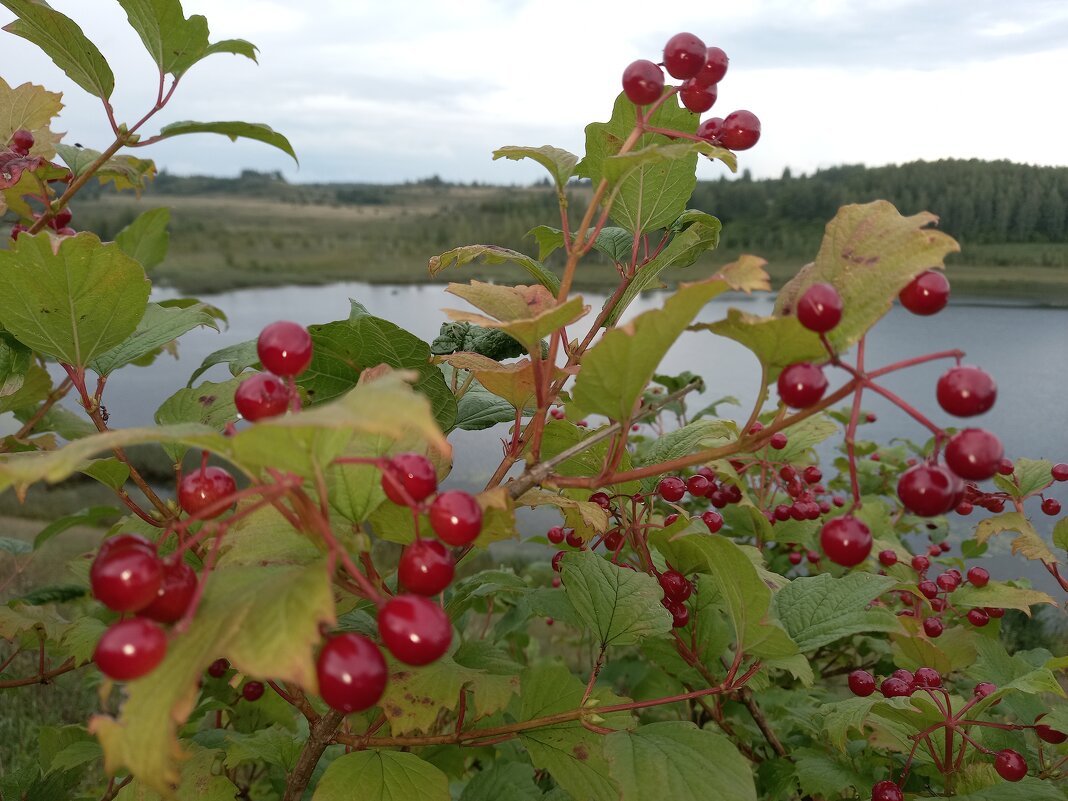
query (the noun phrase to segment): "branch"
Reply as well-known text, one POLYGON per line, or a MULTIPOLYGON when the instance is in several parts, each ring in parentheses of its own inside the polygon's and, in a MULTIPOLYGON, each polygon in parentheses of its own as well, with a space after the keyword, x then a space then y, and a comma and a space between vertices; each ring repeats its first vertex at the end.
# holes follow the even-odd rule
POLYGON ((301 801, 314 770, 327 746, 331 743, 333 737, 344 718, 344 713, 331 709, 311 726, 309 738, 302 749, 294 768, 289 774, 282 801, 301 801))
POLYGON ((756 724, 778 756, 787 757, 787 751, 773 730, 754 699, 752 690, 746 687, 739 694, 739 698, 746 707, 756 724))
POLYGON ((81 664, 76 664, 74 658, 70 658, 58 667, 51 670, 41 672, 35 676, 20 679, 6 680, 0 681, 0 689, 6 689, 32 685, 37 684, 44 684, 56 677, 89 664, 91 662, 85 662, 81 664))

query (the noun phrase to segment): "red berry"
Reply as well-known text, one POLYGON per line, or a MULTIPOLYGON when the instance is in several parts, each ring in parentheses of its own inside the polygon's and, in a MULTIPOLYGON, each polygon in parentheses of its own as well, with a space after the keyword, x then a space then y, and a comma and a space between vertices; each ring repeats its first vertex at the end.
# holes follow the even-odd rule
MULTIPOLYGON (((425 456, 415 453, 402 453, 391 458, 383 471, 381 485, 387 497, 397 505, 407 505, 409 501, 402 492, 407 493, 411 502, 420 503, 437 489, 437 476, 434 466, 425 456)), ((455 493, 442 493, 449 496, 455 493)))
POLYGON ((1041 506, 1042 511, 1047 515, 1054 516, 1060 513, 1062 507, 1060 502, 1056 499, 1052 498, 1047 498, 1042 501, 1041 506))
POLYGON ((664 65, 670 75, 677 79, 685 79, 692 78, 698 74, 705 65, 707 54, 707 48, 703 41, 691 33, 683 32, 675 35, 670 38, 665 46, 663 54, 664 65))
POLYGON ((902 668, 894 670, 891 676, 901 680, 909 684, 912 684, 914 680, 914 675, 911 671, 902 668))
POLYGON ((163 575, 157 598, 140 612, 145 616, 160 623, 174 623, 181 619, 188 609, 197 588, 197 576, 193 568, 181 559, 163 562, 163 575))
POLYGON ((818 466, 811 465, 804 468, 802 476, 806 483, 810 484, 817 484, 822 478, 822 472, 818 466))
POLYGON ((369 638, 353 633, 343 633, 328 640, 320 652, 317 662, 317 675, 320 695, 325 703, 336 710, 347 714, 364 710, 374 706, 383 694, 388 678, 388 671, 386 662, 379 648, 369 638))
POLYGON ((566 532, 565 541, 568 546, 572 548, 582 548, 585 539, 573 529, 567 529, 566 532))
POLYGON ((664 76, 660 67, 651 61, 643 59, 632 62, 623 72, 622 81, 623 90, 629 100, 637 106, 643 106, 654 102, 662 96, 665 82, 664 76))
POLYGON ((976 416, 985 412, 994 405, 997 395, 997 385, 990 375, 978 367, 964 365, 952 368, 944 373, 939 379, 936 386, 936 396, 939 404, 947 413, 960 417, 976 416))
POLYGON ((668 527, 674 524, 678 519, 679 515, 677 513, 673 513, 666 516, 663 523, 664 527, 668 527))
POLYGON ((681 574, 674 570, 668 570, 661 574, 658 579, 667 599, 680 603, 684 602, 690 597, 693 588, 690 582, 681 574))
POLYGON ((930 561, 928 557, 921 555, 917 555, 912 558, 911 565, 914 570, 919 573, 925 572, 930 567, 930 561))
POLYGON ((221 678, 226 674, 230 667, 230 663, 224 658, 219 658, 212 663, 207 670, 210 677, 217 678, 221 678))
POLYGON ((1022 755, 1013 749, 1003 749, 997 753, 995 760, 995 769, 1000 776, 1007 781, 1016 782, 1027 776, 1028 768, 1026 761, 1022 755))
POLYGON ((952 592, 960 585, 960 580, 955 573, 947 571, 939 575, 936 579, 937 586, 942 590, 946 592, 952 592))
POLYGON ((552 568, 555 572, 560 572, 562 568, 561 567, 562 558, 563 558, 566 552, 561 550, 556 553, 551 560, 552 568))
POLYGON ((706 112, 715 104, 718 94, 717 84, 698 84, 694 78, 685 82, 681 88, 679 94, 684 106, 690 111, 698 114, 706 112))
MULTIPOLYGON (((1014 474, 1014 465, 1012 461, 1006 458, 1003 458, 1000 463, 997 471, 999 475, 1010 476, 1014 474)), ((994 504, 990 504, 987 508, 991 511, 996 512, 1000 512, 1002 508, 994 508, 994 504)), ((1000 503, 1003 507, 1003 501, 998 500, 994 503, 1000 503)))
POLYGON ((987 585, 990 577, 988 571, 984 568, 976 566, 969 569, 967 573, 967 578, 970 583, 977 588, 981 588, 987 585))
POLYGON ((773 449, 780 450, 784 449, 788 443, 788 436, 782 432, 777 432, 769 439, 769 444, 773 449))
POLYGON ((264 369, 279 376, 290 377, 299 375, 305 371, 312 359, 313 347, 311 337, 307 329, 297 323, 286 321, 279 321, 266 326, 261 332, 257 341, 257 352, 264 369))
POLYGON ((753 147, 759 140, 761 133, 761 124, 756 115, 747 110, 739 110, 730 113, 724 119, 719 135, 719 140, 724 146, 733 151, 747 150, 753 147))
POLYGON ((833 285, 826 283, 815 283, 806 290, 797 303, 795 311, 798 319, 805 328, 818 333, 824 333, 833 329, 840 321, 843 310, 843 302, 837 290, 833 285))
POLYGON ((799 565, 803 560, 803 554, 800 552, 790 552, 788 555, 788 561, 793 565, 799 565))
POLYGON ((93 659, 100 671, 110 678, 119 681, 133 680, 148 674, 163 660, 167 649, 167 639, 162 629, 154 622, 138 617, 114 623, 103 635, 96 646, 93 659))
POLYGON ((705 120, 700 124, 697 130, 696 135, 704 139, 717 144, 722 130, 723 119, 719 117, 713 117, 705 120))
POLYGON ((620 530, 616 529, 607 533, 604 538, 604 544, 607 550, 614 552, 619 550, 623 543, 624 539, 623 533, 620 530))
POLYGON ((606 511, 611 508, 611 500, 608 494, 603 492, 596 492, 591 495, 589 499, 592 502, 596 504, 606 511))
POLYGON ((242 688, 242 695, 244 699, 250 702, 258 701, 263 695, 265 690, 264 683, 257 681, 247 681, 242 688))
POLYGON ((926 579, 918 584, 918 589, 923 596, 928 599, 933 599, 937 597, 939 589, 936 583, 926 579))
POLYGON ((863 670, 854 670, 848 676, 848 685, 851 692, 855 695, 861 697, 867 697, 873 694, 875 690, 875 681, 871 674, 863 670))
POLYGON ((28 155, 30 149, 34 146, 35 140, 33 135, 29 130, 23 129, 18 129, 11 135, 10 144, 11 150, 21 155, 28 155))
POLYGON ((955 494, 957 485, 951 472, 939 464, 924 464, 914 466, 903 473, 898 482, 896 493, 907 510, 919 516, 930 517, 944 514, 954 507, 956 502, 955 494))
POLYGON ((820 541, 823 552, 833 562, 844 567, 853 567, 864 561, 870 553, 872 546, 872 537, 869 527, 851 514, 829 520, 821 529, 820 541))
POLYGON ((939 637, 944 632, 944 625, 940 619, 931 617, 933 618, 926 618, 923 623, 923 628, 928 637, 933 638, 939 637))
POLYGON ((689 621, 689 611, 685 604, 665 599, 663 603, 672 615, 672 626, 675 628, 681 628, 686 626, 689 621))
POLYGON ((985 610, 990 617, 999 619, 1003 617, 1006 611, 1002 608, 990 607, 986 607, 985 610))
POLYGON ((681 500, 686 492, 687 486, 685 482, 680 478, 675 476, 669 476, 660 480, 657 487, 657 491, 661 498, 669 502, 677 502, 681 500))
POLYGON ((894 782, 889 780, 885 780, 874 785, 872 791, 872 801, 903 801, 904 796, 899 786, 894 782))
POLYGON ((423 597, 412 595, 399 595, 390 599, 378 612, 378 628, 383 643, 398 661, 417 666, 429 664, 445 654, 453 638, 452 626, 446 614, 438 605, 423 597))
POLYGON ((879 561, 883 566, 888 567, 895 565, 898 560, 897 554, 892 550, 888 549, 879 552, 878 557, 879 561))
POLYGON ((790 365, 780 373, 777 384, 780 397, 789 407, 801 409, 814 405, 821 399, 827 388, 828 383, 821 367, 805 362, 790 365))
POLYGON ((914 314, 925 316, 933 315, 945 307, 948 301, 950 284, 941 271, 927 270, 914 278, 899 294, 899 298, 903 306, 914 314))
POLYGON ((547 538, 551 544, 559 544, 563 542, 565 536, 563 527, 558 526, 554 526, 547 531, 547 538))
POLYGON ((449 545, 464 546, 474 541, 481 534, 482 522, 482 510, 476 497, 460 490, 451 490, 439 494, 430 507, 429 516, 431 525, 438 537, 449 545))
POLYGON ((812 550, 807 550, 806 553, 806 558, 809 563, 813 564, 817 564, 820 560, 820 556, 819 552, 812 550))
POLYGON ((686 482, 687 490, 691 496, 698 497, 704 497, 708 492, 712 486, 712 482, 705 476, 699 474, 690 477, 686 482))
POLYGON ((1038 724, 1038 721, 1045 717, 1045 712, 1035 719, 1036 724, 1035 729, 1036 735, 1042 740, 1047 743, 1058 745, 1068 741, 1068 733, 1063 732, 1052 728, 1048 725, 1042 724, 1038 724))
POLYGON ((90 580, 93 596, 112 610, 122 612, 136 612, 151 604, 157 597, 163 579, 163 570, 161 562, 153 551, 140 547, 125 547, 111 550, 95 559, 90 571, 90 580))
POLYGON ((1060 482, 1068 481, 1068 464, 1064 463, 1057 463, 1051 469, 1051 475, 1054 480, 1060 482))
POLYGON ((137 547, 142 548, 154 553, 155 547, 149 540, 139 535, 130 533, 122 533, 115 536, 104 539, 99 547, 98 552, 97 559, 101 559, 107 554, 112 551, 121 550, 130 547, 137 547))
POLYGON ((49 226, 58 232, 63 233, 63 228, 68 228, 73 216, 72 212, 68 207, 64 207, 54 214, 54 215, 48 222, 49 226))
POLYGON ((236 482, 227 470, 214 466, 209 466, 190 473, 183 477, 178 489, 178 498, 181 508, 189 515, 200 515, 201 519, 209 519, 217 517, 226 512, 232 506, 232 502, 219 506, 212 512, 205 514, 199 514, 236 493, 236 482))
POLYGON ((880 686, 880 691, 886 698, 901 697, 905 697, 910 696, 912 691, 911 682, 892 676, 883 680, 880 686))
POLYGON ((920 667, 915 672, 913 682, 920 687, 939 687, 942 683, 942 677, 938 671, 929 667, 920 667))
POLYGON ((258 373, 240 383, 234 394, 235 406, 243 418, 250 421, 255 421, 284 414, 289 407, 290 391, 284 381, 271 373, 258 373))
POLYGON ((455 569, 454 560, 442 543, 433 540, 417 539, 405 548, 400 558, 398 566, 398 580, 404 588, 419 595, 432 596, 442 592, 452 581, 455 569))
POLYGON ((978 627, 984 627, 989 623, 990 617, 988 613, 983 609, 977 608, 973 608, 967 612, 967 618, 972 625, 978 627))
POLYGON ((993 434, 983 429, 975 428, 967 428, 954 435, 949 441, 945 450, 945 460, 947 465, 954 473, 962 478, 976 481, 990 478, 995 474, 1003 456, 1003 447, 999 439, 993 434))
POLYGON ((716 533, 722 529, 724 523, 723 518, 719 513, 709 510, 702 514, 701 518, 711 533, 716 533))
POLYGON ((723 50, 717 47, 708 47, 706 53, 705 63, 701 70, 692 80, 703 85, 711 85, 719 83, 728 71, 729 58, 723 50))
POLYGON ((997 691, 997 687, 993 683, 987 682, 979 682, 974 689, 974 694, 983 698, 987 697, 997 691))

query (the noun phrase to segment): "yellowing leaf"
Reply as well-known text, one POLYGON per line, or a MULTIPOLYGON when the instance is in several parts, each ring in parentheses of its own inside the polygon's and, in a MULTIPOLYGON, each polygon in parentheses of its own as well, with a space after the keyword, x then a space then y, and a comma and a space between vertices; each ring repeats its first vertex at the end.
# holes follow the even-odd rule
POLYGON ((15 131, 22 129, 30 130, 34 137, 34 145, 29 154, 51 160, 56 156, 56 145, 62 137, 63 133, 53 133, 48 126, 63 107, 62 94, 47 91, 44 87, 27 82, 13 88, 0 76, 0 143, 7 143, 15 131))
POLYGON ((731 289, 749 294, 755 291, 771 291, 770 277, 763 267, 768 263, 765 259, 749 254, 741 254, 737 260, 726 265, 717 272, 716 276, 727 282, 731 289))
POLYGON ((1031 560, 1039 560, 1050 563, 1057 563, 1058 559, 1048 547, 1027 518, 1019 512, 1007 512, 996 516, 988 518, 980 522, 975 531, 975 539, 980 544, 986 543, 991 537, 1006 532, 1016 532, 1017 536, 1013 540, 1011 546, 1012 554, 1020 554, 1031 560))

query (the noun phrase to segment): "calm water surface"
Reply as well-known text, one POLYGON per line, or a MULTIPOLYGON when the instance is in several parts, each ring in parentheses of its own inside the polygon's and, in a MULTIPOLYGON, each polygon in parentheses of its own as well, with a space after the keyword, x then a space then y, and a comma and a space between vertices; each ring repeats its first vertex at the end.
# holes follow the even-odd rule
MULTIPOLYGON (((869 368, 930 351, 959 348, 967 352, 966 363, 979 365, 994 375, 999 385, 998 403, 979 423, 1000 435, 1008 456, 1068 460, 1068 310, 1006 305, 983 305, 960 300, 932 318, 918 318, 897 307, 873 329, 866 348, 869 368)), ((307 324, 346 319, 351 298, 358 300, 374 314, 401 325, 427 341, 436 336, 446 307, 464 307, 464 301, 444 293, 442 285, 392 286, 346 283, 326 286, 239 290, 201 298, 225 310, 231 325, 221 334, 208 330, 197 330, 181 338, 179 360, 164 356, 149 368, 123 368, 109 380, 106 404, 115 426, 149 425, 155 409, 184 382, 205 356, 224 346, 254 338, 265 323, 282 318, 307 324)), ((708 401, 729 394, 740 398, 743 409, 721 408, 721 413, 744 417, 758 390, 759 372, 756 360, 741 346, 710 334, 687 333, 671 349, 660 369, 668 374, 690 370, 706 379, 708 401)), ((481 432, 457 432, 452 435, 457 460, 451 482, 474 485, 487 476, 488 468, 499 460, 507 425, 481 432)), ((885 383, 940 425, 961 424, 940 411, 934 396, 935 382, 949 362, 938 362, 887 376, 885 383)), ((877 413, 879 421, 864 428, 864 436, 884 442, 898 435, 922 440, 926 434, 910 418, 875 395, 865 399, 865 407, 877 413)), ((771 296, 714 299, 700 314, 703 321, 719 320, 732 305, 756 314, 769 314, 773 306, 771 296)), ((998 559, 994 566, 995 578, 1021 574, 1016 559, 998 559)), ((661 299, 653 293, 634 303, 628 317, 658 305, 661 299)), ((1032 516, 1048 539, 1052 524, 1034 505, 1032 516)), ((203 376, 207 380, 224 380, 230 376, 224 366, 217 366, 203 376)), ((1035 582, 1050 586, 1044 570, 1028 571, 1035 582)), ((1053 488, 1068 509, 1068 486, 1053 488)), ((605 297, 587 294, 586 299, 596 310, 605 297)), ((165 288, 154 293, 156 300, 178 296, 165 288)), ((973 526, 978 514, 967 520, 973 526)))

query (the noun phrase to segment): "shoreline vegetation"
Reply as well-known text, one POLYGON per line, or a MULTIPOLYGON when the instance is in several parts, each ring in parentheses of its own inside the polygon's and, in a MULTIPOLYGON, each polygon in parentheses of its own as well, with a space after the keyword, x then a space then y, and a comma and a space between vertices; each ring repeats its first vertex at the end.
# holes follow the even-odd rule
MULTIPOLYGON (((358 281, 401 284, 471 279, 526 282, 528 275, 515 266, 472 264, 429 278, 427 259, 461 245, 491 242, 537 257, 537 243, 527 234, 533 227, 557 222, 554 193, 548 186, 453 185, 435 177, 408 184, 290 184, 279 174, 246 170, 236 178, 158 176, 140 199, 95 185, 74 207, 74 226, 110 238, 142 212, 162 205, 171 209, 171 245, 168 259, 152 271, 153 281, 192 294, 256 287, 358 281)), ((961 241, 963 251, 947 260, 948 275, 958 296, 1022 301, 1068 307, 1068 169, 971 160, 927 162, 876 168, 842 166, 795 178, 788 170, 778 179, 754 180, 745 172, 737 179, 699 182, 692 206, 720 217, 724 225, 719 248, 689 268, 664 274, 669 282, 704 278, 745 251, 764 257, 776 288, 817 254, 825 223, 840 205, 886 197, 906 215, 928 210, 941 216, 940 227, 961 241)), ((588 290, 608 286, 616 272, 611 262, 597 255, 577 278, 588 290)), ((569 190, 578 202, 589 187, 574 183, 569 190)), ((559 251, 547 260, 549 268, 558 267, 559 251)))

